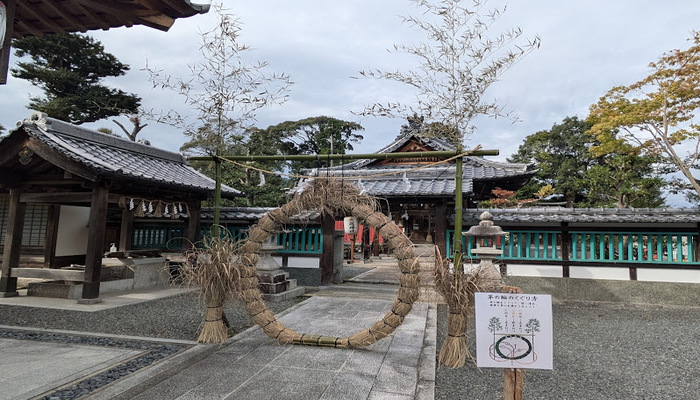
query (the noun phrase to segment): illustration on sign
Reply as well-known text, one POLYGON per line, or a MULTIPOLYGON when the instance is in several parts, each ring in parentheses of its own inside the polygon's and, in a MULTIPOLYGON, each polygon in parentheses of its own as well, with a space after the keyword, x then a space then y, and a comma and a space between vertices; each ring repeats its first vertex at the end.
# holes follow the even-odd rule
POLYGON ((552 348, 553 348, 551 296, 547 295, 492 293, 475 293, 477 360, 478 367, 553 369, 553 364, 552 348))

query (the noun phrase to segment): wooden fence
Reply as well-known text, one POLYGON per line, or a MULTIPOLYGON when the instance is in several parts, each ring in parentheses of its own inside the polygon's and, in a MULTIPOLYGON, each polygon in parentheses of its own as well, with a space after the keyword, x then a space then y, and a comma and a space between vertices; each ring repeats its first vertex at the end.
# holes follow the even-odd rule
MULTIPOLYGON (((499 258, 505 263, 530 264, 545 264, 561 265, 563 269, 562 276, 569 277, 569 266, 602 267, 606 266, 627 267, 630 272, 630 279, 636 280, 636 268, 700 269, 700 259, 699 254, 700 234, 696 232, 610 231, 565 230, 561 231, 547 230, 509 230, 507 235, 496 239, 494 244, 504 252, 499 258)), ((470 256, 475 244, 474 240, 463 237, 462 242, 465 255, 470 256)), ((447 255, 452 258, 454 230, 447 231, 447 255)))
MULTIPOLYGON (((495 239, 495 245, 504 252, 499 258, 503 263, 524 264, 557 265, 562 266, 562 276, 569 277, 569 266, 604 267, 624 267, 629 269, 631 279, 636 281, 636 269, 642 268, 700 269, 700 233, 686 231, 670 232, 655 231, 549 230, 527 230, 509 229, 506 236, 495 239)), ((276 242, 281 248, 277 253, 300 255, 321 255, 323 247, 323 233, 321 227, 301 227, 286 230, 277 235, 276 242)), ((174 250, 183 249, 183 226, 136 226, 131 248, 136 249, 156 248, 174 250)), ((225 227, 234 240, 244 239, 247 235, 247 226, 225 227)), ((462 237, 462 243, 465 255, 469 258, 475 245, 475 240, 462 237)), ((449 229, 446 233, 447 253, 451 258, 454 231, 449 229)), ((208 229, 202 229, 203 234, 208 233, 208 229)))

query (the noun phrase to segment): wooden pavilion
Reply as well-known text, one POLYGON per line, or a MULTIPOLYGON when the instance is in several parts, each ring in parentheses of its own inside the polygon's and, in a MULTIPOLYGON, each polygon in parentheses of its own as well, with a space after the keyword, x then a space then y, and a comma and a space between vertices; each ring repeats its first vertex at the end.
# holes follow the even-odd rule
MULTIPOLYGON (((445 250, 445 235, 450 207, 454 208, 455 186, 455 162, 436 163, 442 159, 427 159, 417 156, 416 158, 361 160, 338 166, 303 171, 309 178, 300 181, 299 185, 316 176, 334 176, 348 178, 365 192, 379 198, 383 209, 404 231, 416 243, 434 243, 445 250)), ((475 208, 478 201, 490 199, 492 189, 518 190, 537 172, 533 165, 499 162, 476 156, 464 156, 463 161, 463 196, 465 208, 475 208)), ((381 149, 376 153, 442 151, 455 151, 455 146, 442 138, 426 137, 421 119, 409 119, 409 124, 403 126, 399 134, 393 142, 381 149)))
POLYGON ((167 31, 178 18, 184 18, 207 12, 211 6, 207 4, 194 4, 187 0, 112 0, 108 1, 96 0, 0 0, 0 84, 6 83, 10 52, 11 39, 29 36, 41 36, 47 34, 58 34, 76 32, 85 32, 89 30, 107 30, 115 27, 142 25, 161 30, 167 31))
MULTIPOLYGON (((19 264, 27 205, 38 204, 48 205, 45 228, 44 268, 53 269, 72 264, 84 264, 82 302, 99 299, 100 279, 103 256, 110 246, 105 236, 108 215, 116 215, 120 223, 116 240, 119 252, 128 250, 132 240, 134 216, 152 215, 185 220, 185 236, 192 243, 196 242, 199 234, 201 201, 214 195, 215 182, 189 166, 184 156, 83 128, 48 117, 44 114, 35 112, 0 141, 0 197, 5 197, 7 213, 0 221, 4 223, 4 244, 0 282, 0 297, 16 296, 17 278, 12 272, 19 264), (79 225, 75 230, 59 233, 60 223, 65 222, 79 225), (72 252, 63 248, 73 246, 72 252)), ((231 198, 241 194, 234 189, 222 184, 222 196, 231 198)))

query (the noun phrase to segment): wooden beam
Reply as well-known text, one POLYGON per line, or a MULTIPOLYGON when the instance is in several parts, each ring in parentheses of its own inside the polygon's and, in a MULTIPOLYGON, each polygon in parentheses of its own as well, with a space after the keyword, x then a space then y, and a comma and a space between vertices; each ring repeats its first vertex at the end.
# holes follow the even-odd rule
POLYGON ((115 4, 102 1, 88 0, 74 0, 93 10, 108 13, 118 18, 120 22, 127 26, 129 25, 129 21, 138 23, 156 29, 166 31, 173 25, 175 19, 159 12, 151 12, 147 10, 132 6, 127 6, 123 3, 115 4))
POLYGON ((30 138, 28 147, 38 156, 52 164, 69 172, 92 182, 97 181, 98 175, 89 168, 56 153, 57 152, 34 138, 30 138))
POLYGON ((333 215, 323 213, 322 218, 323 243, 322 250, 322 254, 320 259, 321 279, 321 285, 329 285, 332 283, 333 273, 334 239, 335 221, 333 215))
POLYGON ((447 257, 447 242, 446 238, 447 224, 447 206, 445 200, 439 200, 435 203, 434 212, 434 228, 435 230, 434 243, 441 253, 442 257, 447 257))
POLYGON ((70 13, 65 11, 63 7, 58 7, 54 5, 55 1, 47 1, 49 2, 44 2, 44 6, 50 9, 54 13, 65 21, 77 27, 83 25, 81 22, 70 13))
POLYGON ((17 278, 12 275, 12 268, 18 267, 19 263, 23 230, 25 217, 26 204, 20 202, 20 189, 11 189, 9 199, 7 229, 4 248, 0 270, 1 275, 0 280, 0 297, 12 297, 18 295, 17 288, 17 278))
POLYGON ((186 228, 185 237, 189 242, 193 245, 198 242, 200 238, 201 222, 201 202, 197 201, 188 203, 189 212, 188 217, 188 224, 186 228))
MULTIPOLYGON (((110 27, 102 18, 98 17, 92 9, 82 5, 80 0, 71 2, 71 7, 82 13, 86 18, 92 21, 93 25, 99 27, 103 30, 108 30, 110 27)), ((86 29, 83 29, 82 32, 86 32, 86 29)), ((86 3, 84 0, 82 3, 86 3)), ((91 3, 89 0, 87 3, 91 3)))
POLYGON ((133 212, 127 209, 123 209, 121 218, 120 233, 119 244, 118 251, 124 251, 131 250, 132 240, 134 230, 133 227, 134 217, 133 212))
POLYGON ((93 194, 88 192, 84 193, 22 193, 20 201, 24 203, 38 203, 55 204, 78 203, 91 203, 93 194))
POLYGON ((560 227, 561 233, 561 252, 562 278, 570 278, 570 256, 571 238, 569 230, 569 222, 562 222, 560 227))
POLYGON ((16 11, 16 0, 4 0, 6 16, 5 29, 5 36, 0 46, 0 84, 6 84, 9 67, 9 62, 11 51, 11 40, 14 34, 14 22, 16 11))
MULTIPOLYGON (((18 13, 22 15, 29 15, 37 20, 42 23, 45 27, 41 31, 45 33, 51 31, 58 34, 65 34, 66 32, 62 27, 49 19, 45 18, 45 14, 42 12, 37 12, 35 8, 31 6, 28 6, 23 3, 18 3, 18 13)), ((44 4, 51 3, 49 2, 44 2, 44 4)))
POLYGON ((60 206, 56 205, 52 205, 48 207, 48 219, 45 234, 44 257, 44 268, 51 268, 55 266, 55 259, 56 247, 60 214, 60 206))
POLYGON ((82 296, 78 302, 82 304, 90 304, 97 303, 101 301, 99 297, 102 260, 104 253, 104 241, 105 235, 109 192, 107 188, 100 185, 93 188, 91 205, 89 217, 89 234, 87 246, 87 251, 82 296))

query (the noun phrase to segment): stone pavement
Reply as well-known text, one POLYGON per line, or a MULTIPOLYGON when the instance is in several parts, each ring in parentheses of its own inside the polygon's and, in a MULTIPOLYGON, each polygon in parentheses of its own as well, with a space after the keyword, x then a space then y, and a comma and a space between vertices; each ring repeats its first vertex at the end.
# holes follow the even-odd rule
POLYGON ((3 355, 0 359, 0 389, 0 399, 29 399, 47 392, 101 370, 107 367, 124 361, 139 354, 138 350, 117 349, 94 346, 84 346, 72 344, 40 342, 2 338, 0 342, 0 351, 3 355))
MULTIPOLYGON (((437 325, 436 303, 417 302, 405 321, 391 336, 363 349, 338 349, 290 345, 282 346, 265 336, 259 327, 253 327, 233 337, 223 345, 206 345, 185 341, 167 341, 148 338, 116 337, 123 341, 151 341, 180 346, 180 350, 90 393, 89 399, 359 399, 433 399, 435 386, 435 364, 437 325)), ((0 399, 23 399, 52 392, 113 367, 144 356, 146 350, 107 347, 87 344, 49 343, 0 337, 0 350, 6 355, 0 361, 3 373, 0 377, 0 399)), ((395 262, 387 260, 367 267, 373 267, 349 284, 322 288, 312 297, 286 311, 278 319, 297 332, 333 336, 348 336, 369 327, 389 310, 396 295, 398 271, 395 262)), ((126 299, 110 299, 106 295, 101 307, 121 305, 129 301, 143 301, 158 295, 141 293, 126 299)), ((68 301, 65 306, 76 307, 75 301, 68 301)), ((47 299, 57 308, 56 299, 47 299)))
MULTIPOLYGON (((339 349, 289 345, 281 346, 265 336, 257 326, 238 335, 207 357, 185 368, 178 366, 179 371, 166 379, 157 376, 150 378, 152 371, 144 370, 93 395, 89 399, 109 399, 120 398, 157 400, 162 399, 412 399, 430 399, 434 397, 436 329, 436 306, 420 302, 391 337, 381 340, 367 349, 339 349)), ((280 318, 283 323, 299 332, 346 336, 372 324, 391 308, 391 302, 385 300, 340 298, 320 296, 310 298, 280 318)))

